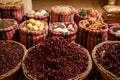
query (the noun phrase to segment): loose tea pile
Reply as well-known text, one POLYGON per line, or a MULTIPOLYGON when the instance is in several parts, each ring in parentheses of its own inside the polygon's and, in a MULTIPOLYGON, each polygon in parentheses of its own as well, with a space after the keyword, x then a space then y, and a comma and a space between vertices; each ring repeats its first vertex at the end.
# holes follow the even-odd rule
POLYGON ((15 23, 13 21, 5 19, 1 19, 3 20, 0 20, 0 29, 8 27, 13 25, 15 23))
POLYGON ((115 75, 119 77, 120 77, 120 44, 118 43, 113 43, 109 44, 105 44, 97 49, 96 53, 97 61, 106 69, 111 72, 115 75))
POLYGON ((43 41, 38 45, 29 50, 28 49, 28 54, 24 60, 24 63, 27 70, 27 74, 31 75, 32 77, 37 79, 40 80, 66 80, 74 77, 82 73, 87 69, 88 63, 88 58, 86 52, 81 49, 77 44, 73 43, 69 44, 64 38, 60 37, 52 37, 43 41))
POLYGON ((22 47, 18 44, 12 42, 4 41, 0 41, 0 75, 1 75, 11 70, 12 69, 14 69, 21 60, 22 60, 24 51, 22 47))

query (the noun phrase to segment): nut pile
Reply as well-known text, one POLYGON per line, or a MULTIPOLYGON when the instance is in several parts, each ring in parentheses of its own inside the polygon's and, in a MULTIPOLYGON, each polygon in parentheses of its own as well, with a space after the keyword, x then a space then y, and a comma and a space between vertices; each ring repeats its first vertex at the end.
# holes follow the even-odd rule
POLYGON ((112 44, 108 43, 110 44, 105 44, 97 49, 96 54, 97 61, 106 69, 111 72, 115 75, 119 77, 120 77, 120 43, 110 43, 112 44))
POLYGON ((26 67, 28 73, 26 73, 30 75, 34 78, 40 80, 66 80, 74 77, 78 75, 79 74, 83 73, 87 68, 88 64, 88 58, 85 51, 84 51, 77 45, 73 43, 69 44, 64 38, 60 37, 51 37, 43 41, 38 45, 29 50, 28 49, 28 54, 24 60, 24 63, 26 67))
POLYGON ((33 19, 29 19, 25 27, 23 27, 23 29, 28 30, 34 31, 43 30, 44 28, 44 23, 38 20, 33 19))
POLYGON ((22 47, 18 44, 12 42, 4 41, 0 41, 0 75, 1 75, 7 72, 12 69, 14 69, 21 60, 22 60, 24 51, 22 47))
POLYGON ((92 19, 82 20, 81 23, 82 27, 85 28, 92 30, 102 30, 106 28, 105 25, 98 21, 94 18, 90 18, 92 19))

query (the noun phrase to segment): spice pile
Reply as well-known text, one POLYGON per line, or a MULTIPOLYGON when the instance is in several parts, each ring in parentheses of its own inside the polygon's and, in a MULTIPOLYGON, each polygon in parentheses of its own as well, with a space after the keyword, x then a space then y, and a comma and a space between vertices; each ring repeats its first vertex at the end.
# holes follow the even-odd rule
POLYGON ((18 44, 12 42, 4 41, 0 41, 0 75, 1 75, 7 72, 12 69, 14 69, 17 65, 22 59, 23 57, 24 49, 18 44))
POLYGON ((119 77, 120 77, 120 71, 119 73, 120 69, 120 43, 108 43, 110 44, 105 44, 97 49, 96 54, 97 61, 106 69, 111 72, 115 75, 119 77))
POLYGON ((90 18, 92 19, 82 20, 81 23, 82 27, 92 30, 102 30, 106 28, 106 26, 102 23, 98 21, 94 18, 90 18))
POLYGON ((82 73, 87 69, 88 63, 88 58, 86 52, 77 45, 74 43, 69 44, 64 38, 60 37, 52 37, 43 41, 38 45, 28 50, 28 54, 24 60, 24 63, 27 70, 27 74, 31 75, 34 78, 40 80, 66 80, 74 77, 82 73))
POLYGON ((7 28, 5 27, 13 26, 14 22, 11 20, 5 19, 1 19, 0 22, 0 29, 7 28))

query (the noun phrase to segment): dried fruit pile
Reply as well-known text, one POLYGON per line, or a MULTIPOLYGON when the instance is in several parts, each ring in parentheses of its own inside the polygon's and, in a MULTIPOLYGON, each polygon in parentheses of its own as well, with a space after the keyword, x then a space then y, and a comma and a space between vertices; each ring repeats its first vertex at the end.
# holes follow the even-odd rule
POLYGON ((24 63, 27 70, 27 74, 28 74, 35 78, 39 80, 66 80, 73 77, 77 76, 77 75, 82 73, 87 69, 88 63, 88 58, 86 52, 77 45, 73 43, 69 44, 66 40, 61 37, 52 37, 43 41, 38 45, 28 50, 28 54, 24 60, 24 63))
POLYGON ((0 75, 1 75, 7 72, 12 69, 14 69, 17 65, 22 59, 23 57, 24 49, 18 44, 12 42, 4 41, 0 41, 0 75))
POLYGON ((104 30, 106 27, 106 25, 98 21, 94 18, 90 18, 92 19, 83 20, 82 19, 81 24, 83 28, 87 28, 91 30, 104 30))
POLYGON ((97 49, 96 54, 97 60, 103 67, 117 76, 120 77, 120 44, 118 43, 113 43, 109 44, 105 44, 97 49))

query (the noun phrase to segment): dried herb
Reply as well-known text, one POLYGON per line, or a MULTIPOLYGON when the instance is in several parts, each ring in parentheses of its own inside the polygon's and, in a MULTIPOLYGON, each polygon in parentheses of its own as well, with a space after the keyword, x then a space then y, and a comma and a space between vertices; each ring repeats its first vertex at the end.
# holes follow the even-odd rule
POLYGON ((7 72, 12 69, 14 69, 17 65, 22 59, 24 50, 23 49, 20 45, 12 42, 4 41, 0 41, 0 75, 1 75, 7 72))
POLYGON ((0 29, 8 27, 13 25, 15 23, 11 20, 6 19, 2 19, 0 22, 0 29))
POLYGON ((35 78, 39 80, 66 80, 73 77, 78 76, 76 75, 80 74, 86 70, 88 65, 88 58, 85 51, 84 51, 77 45, 73 43, 71 44, 68 43, 64 38, 60 37, 54 37, 54 36, 52 37, 47 39, 41 42, 41 43, 30 50, 28 52, 28 56, 25 58, 24 63, 28 72, 28 74, 35 78))

